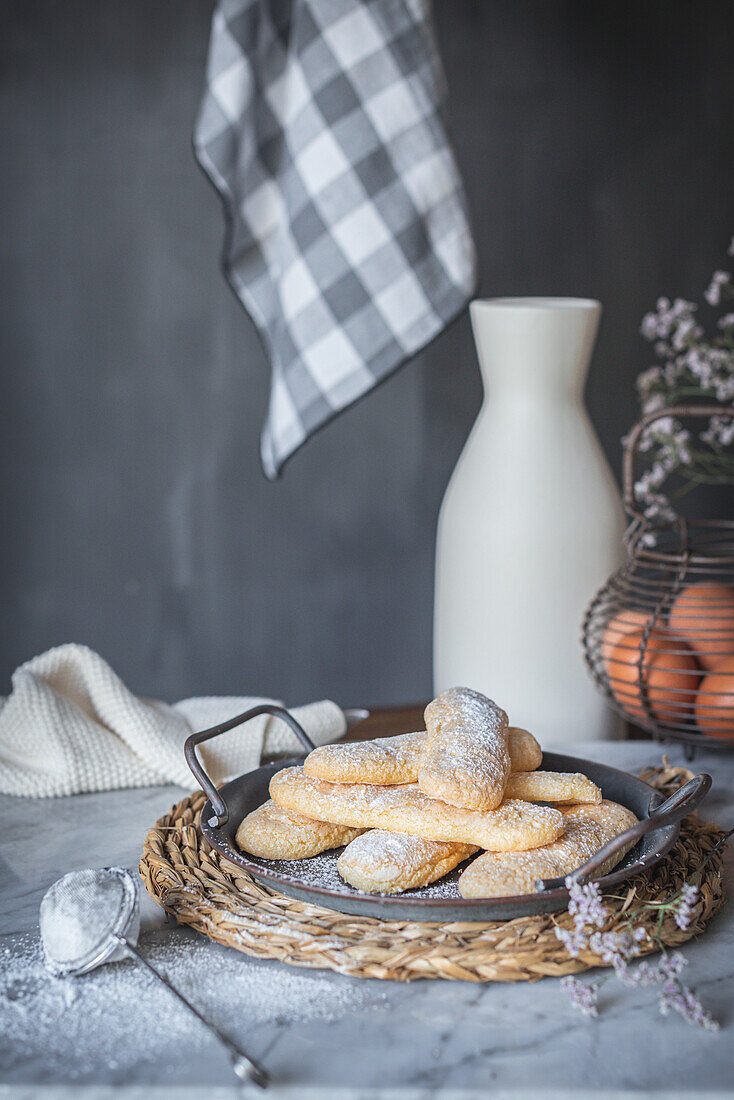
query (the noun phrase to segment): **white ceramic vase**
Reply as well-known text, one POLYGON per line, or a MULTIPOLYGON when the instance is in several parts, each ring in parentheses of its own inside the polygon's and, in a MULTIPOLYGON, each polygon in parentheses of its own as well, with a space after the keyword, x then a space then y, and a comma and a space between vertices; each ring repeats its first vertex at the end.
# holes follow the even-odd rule
POLYGON ((619 494, 584 407, 583 389, 601 312, 597 301, 567 298, 504 298, 472 302, 470 309, 486 398, 445 493, 438 524, 434 637, 434 684, 436 692, 461 683, 485 692, 507 710, 511 723, 530 729, 544 743, 616 736, 620 723, 593 684, 584 663, 580 638, 583 612, 593 594, 619 564, 624 523, 619 494))

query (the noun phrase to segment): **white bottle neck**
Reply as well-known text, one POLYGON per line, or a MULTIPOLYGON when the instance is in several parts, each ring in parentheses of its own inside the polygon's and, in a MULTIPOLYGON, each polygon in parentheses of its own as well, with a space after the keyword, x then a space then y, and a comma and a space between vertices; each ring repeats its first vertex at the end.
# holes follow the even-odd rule
POLYGON ((486 394, 491 401, 500 400, 520 408, 550 401, 581 401, 589 363, 601 312, 599 303, 584 299, 494 299, 472 302, 470 309, 473 330, 486 394))

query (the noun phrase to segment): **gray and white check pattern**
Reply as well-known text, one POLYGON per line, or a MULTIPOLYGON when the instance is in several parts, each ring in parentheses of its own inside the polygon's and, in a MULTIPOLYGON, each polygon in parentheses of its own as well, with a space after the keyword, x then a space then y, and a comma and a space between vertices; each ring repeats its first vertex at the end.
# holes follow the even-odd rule
POLYGON ((197 158, 223 197, 228 222, 224 261, 230 283, 260 329, 272 366, 270 405, 260 444, 265 475, 276 478, 284 462, 312 433, 428 343, 467 303, 475 284, 475 257, 461 181, 440 114, 444 86, 426 0, 220 0, 214 13, 207 69, 207 85, 193 137, 197 158))

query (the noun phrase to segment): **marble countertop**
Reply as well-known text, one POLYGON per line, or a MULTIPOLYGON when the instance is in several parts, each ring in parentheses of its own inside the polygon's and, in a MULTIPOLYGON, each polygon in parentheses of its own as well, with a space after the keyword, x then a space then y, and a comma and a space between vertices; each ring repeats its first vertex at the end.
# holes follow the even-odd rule
MULTIPOLYGON (((687 979, 722 1026, 718 1034, 690 1028, 677 1017, 659 1017, 651 991, 629 989, 611 981, 600 997, 600 1018, 588 1021, 569 1006, 555 979, 513 985, 423 981, 407 984, 356 979, 254 959, 214 944, 190 930, 165 924, 161 913, 144 894, 140 947, 218 1024, 266 1066, 276 1083, 270 1095, 300 1098, 445 1098, 559 1096, 731 1096, 734 1077, 734 908, 728 902, 699 941, 686 945, 687 979)), ((116 964, 87 977, 58 983, 49 992, 38 960, 37 911, 44 891, 59 875, 76 868, 117 864, 136 869, 145 831, 182 793, 173 786, 42 801, 0 799, 0 1096, 162 1096, 223 1098, 244 1095, 233 1083, 227 1058, 217 1043, 168 993, 131 962, 116 964)), ((700 753, 692 767, 711 772, 715 782, 702 811, 723 825, 734 825, 734 754, 700 753)), ((647 741, 549 746, 632 770, 661 760, 662 748, 647 741)), ((666 747, 671 763, 685 763, 679 748, 666 747)), ((731 893, 733 852, 726 855, 728 888, 731 893)))

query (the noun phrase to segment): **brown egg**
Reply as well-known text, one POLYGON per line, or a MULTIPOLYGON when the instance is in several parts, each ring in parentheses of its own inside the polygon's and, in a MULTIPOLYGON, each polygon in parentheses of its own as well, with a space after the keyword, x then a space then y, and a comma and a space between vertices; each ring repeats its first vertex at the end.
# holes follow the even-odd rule
POLYGON ((600 653, 605 665, 609 660, 615 647, 626 634, 644 629, 650 616, 646 613, 638 610, 627 608, 618 612, 609 619, 601 635, 600 653))
POLYGON ((678 636, 684 639, 705 669, 710 671, 723 659, 734 656, 734 587, 716 583, 700 583, 685 587, 674 601, 669 614, 669 629, 678 636))
MULTIPOLYGON (((653 630, 648 639, 643 662, 643 681, 650 707, 655 717, 661 721, 679 723, 692 715, 696 691, 700 678, 700 671, 696 662, 683 643, 663 631, 653 630)), ((644 720, 647 716, 639 688, 638 669, 643 631, 626 634, 614 649, 608 663, 608 672, 612 691, 619 704, 630 714, 644 720)))
POLYGON ((705 677, 702 681, 696 698, 695 713, 697 725, 703 733, 722 738, 734 738, 734 657, 727 660, 720 660, 715 671, 705 677))

